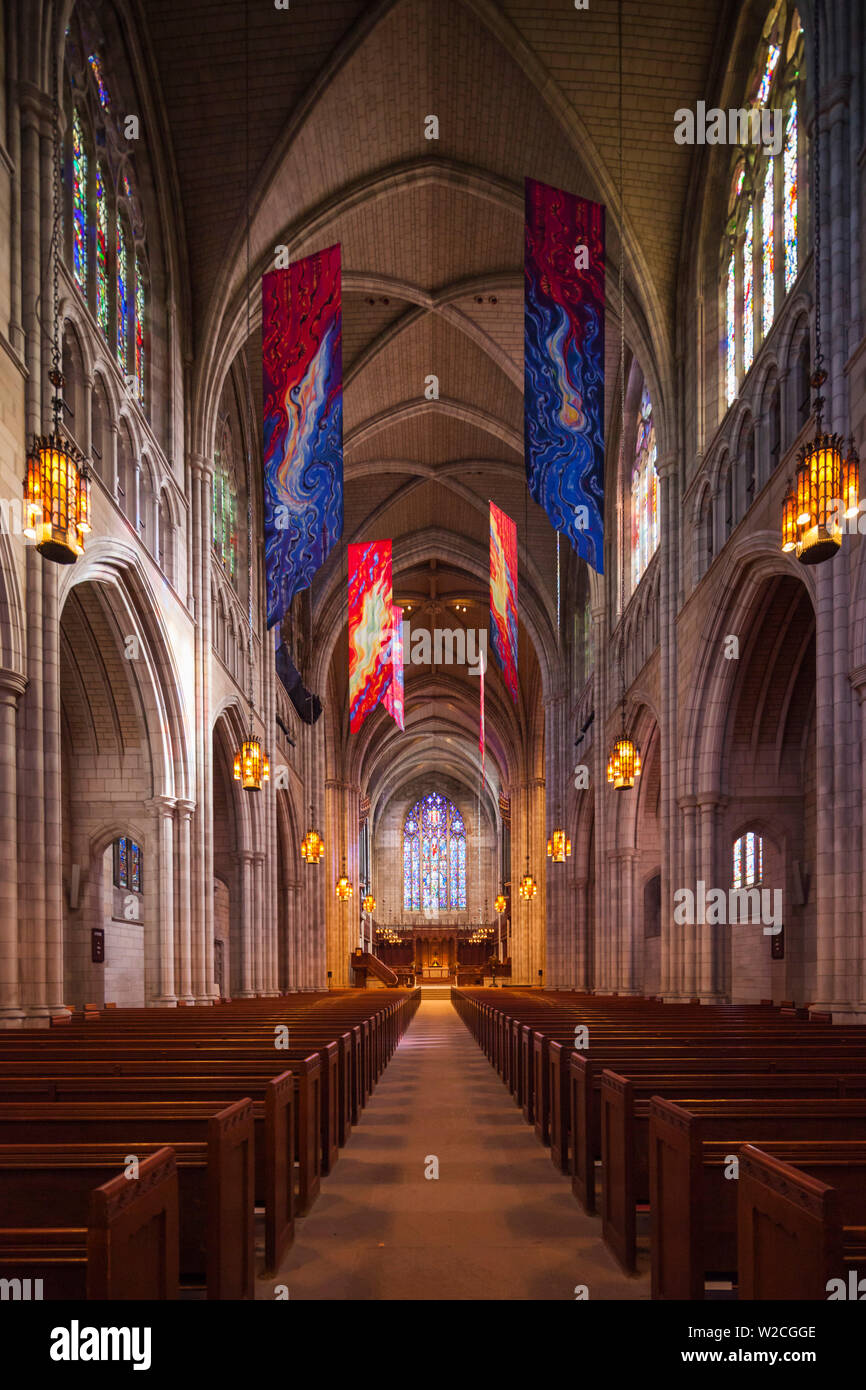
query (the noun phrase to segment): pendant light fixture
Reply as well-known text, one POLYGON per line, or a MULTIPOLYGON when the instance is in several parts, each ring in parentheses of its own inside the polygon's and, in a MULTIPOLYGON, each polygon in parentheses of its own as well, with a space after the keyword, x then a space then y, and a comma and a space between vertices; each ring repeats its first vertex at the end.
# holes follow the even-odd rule
POLYGON ((820 34, 823 7, 822 0, 816 0, 814 37, 815 71, 815 114, 813 224, 815 279, 815 370, 810 380, 815 396, 816 429, 814 438, 799 450, 795 478, 789 481, 783 505, 782 524, 782 551, 795 553, 801 563, 809 565, 821 563, 834 557, 841 545, 842 527, 839 515, 840 503, 845 518, 857 517, 859 509, 859 459, 852 437, 844 461, 842 456, 843 440, 838 434, 823 433, 824 396, 820 393, 828 374, 824 371, 821 337, 821 146, 819 125, 820 115, 820 34))
POLYGON ((36 548, 46 559, 63 564, 73 564, 84 551, 85 537, 91 530, 91 484, 86 459, 67 436, 63 426, 63 389, 65 382, 61 369, 61 350, 58 288, 61 220, 60 199, 60 158, 58 72, 56 58, 53 67, 53 225, 51 243, 53 274, 53 323, 52 368, 49 379, 54 389, 52 408, 54 426, 51 434, 34 436, 27 458, 27 472, 23 482, 24 500, 23 535, 36 543, 36 548))
POLYGON ((364 912, 371 916, 376 908, 376 898, 368 891, 362 902, 364 912))
POLYGON ((341 874, 337 881, 335 888, 336 897, 342 902, 348 901, 353 895, 353 886, 348 877, 347 872, 345 843, 342 858, 342 867, 341 874))
MULTIPOLYGON (((248 691, 249 717, 248 734, 234 760, 234 779, 240 781, 244 790, 261 790, 263 783, 269 781, 270 770, 268 757, 254 731, 253 614, 253 562, 251 441, 252 416, 250 412, 247 431, 247 538, 248 560, 248 666, 249 684, 248 691)), ((247 383, 249 386, 249 371, 248 348, 251 330, 250 313, 250 205, 249 182, 249 26, 247 12, 245 77, 247 93, 246 153, 246 205, 247 209, 246 258, 247 335, 245 349, 247 383)))
POLYGON ((564 829, 555 828, 547 842, 547 856, 555 863, 564 863, 568 857, 571 857, 572 849, 570 838, 568 838, 564 829))
MULTIPOLYGON (((623 54, 622 31, 622 0, 618 6, 619 138, 620 251, 619 262, 620 344, 619 376, 620 380, 620 448, 624 452, 625 430, 625 311, 624 278, 625 238, 623 155, 623 54)), ((619 657, 622 715, 622 732, 614 742, 609 754, 607 780, 618 790, 632 788, 641 768, 640 752, 627 733, 623 641, 622 637, 619 644, 619 657)), ((618 580, 620 588, 620 613, 623 609, 622 590, 624 566, 621 562, 618 580)))
POLYGON ((500 915, 505 912, 507 904, 506 896, 501 892, 496 897, 494 901, 494 907, 497 914, 500 915))
POLYGON ((310 825, 301 843, 300 851, 303 859, 307 864, 318 865, 324 852, 324 841, 317 829, 314 828, 313 805, 311 801, 310 806, 310 825))

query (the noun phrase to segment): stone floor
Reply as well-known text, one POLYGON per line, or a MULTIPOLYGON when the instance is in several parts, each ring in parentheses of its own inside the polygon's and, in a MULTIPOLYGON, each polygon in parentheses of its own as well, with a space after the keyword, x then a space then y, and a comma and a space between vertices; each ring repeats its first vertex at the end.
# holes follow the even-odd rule
POLYGON ((257 1283, 257 1298, 273 1298, 275 1283, 287 1286, 290 1300, 462 1300, 485 1299, 574 1300, 577 1285, 586 1285, 589 1299, 649 1299, 649 1275, 627 1278, 602 1243, 600 1219, 586 1216, 572 1196, 568 1180, 554 1170, 550 1158, 447 1000, 424 1000, 308 1216, 297 1221, 295 1241, 276 1279, 257 1283), (439 1179, 426 1178, 436 1158, 439 1179))

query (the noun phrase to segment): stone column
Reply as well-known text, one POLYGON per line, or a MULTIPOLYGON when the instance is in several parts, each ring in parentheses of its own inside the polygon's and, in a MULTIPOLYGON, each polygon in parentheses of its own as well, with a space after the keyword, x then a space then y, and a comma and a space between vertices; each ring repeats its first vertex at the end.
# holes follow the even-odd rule
MULTIPOLYGON (((727 963, 730 958, 730 925, 706 924, 695 927, 698 948, 696 992, 704 1003, 722 1003, 727 999, 728 979, 727 963)), ((699 797, 701 862, 700 877, 705 881, 707 893, 712 888, 729 889, 730 874, 720 872, 721 857, 719 853, 718 833, 719 813, 723 804, 720 798, 713 796, 699 797)))
POLYGON ((613 864, 620 885, 619 904, 618 958, 615 964, 615 986, 620 994, 634 995, 641 993, 639 973, 642 965, 642 944, 638 938, 638 932, 643 916, 636 911, 635 898, 635 867, 638 857, 638 851, 633 846, 619 851, 614 857, 613 864))
POLYGON ((255 998, 253 957, 254 945, 253 871, 254 854, 251 850, 242 850, 239 855, 241 870, 241 989, 232 993, 235 998, 255 998))
POLYGON ((257 996, 264 996, 268 991, 268 964, 266 949, 264 886, 265 876, 265 855, 263 851, 254 851, 253 856, 253 912, 254 988, 257 996))
POLYGON ((677 946, 684 942, 673 922, 673 887, 683 886, 682 857, 684 840, 678 823, 677 800, 679 794, 677 750, 678 744, 677 696, 678 682, 676 619, 679 601, 679 558, 681 550, 682 524, 679 503, 679 470, 677 455, 671 450, 656 464, 659 481, 660 552, 659 626, 661 707, 659 713, 660 757, 661 911, 661 954, 662 968, 661 989, 663 997, 675 997, 678 993, 670 972, 682 963, 676 959, 677 946))
POLYGON ((157 1006, 174 1007, 177 1003, 174 964, 175 954, 174 893, 174 821, 175 799, 167 796, 156 796, 145 803, 156 819, 156 838, 158 849, 158 969, 159 993, 151 1002, 157 1006))
MULTIPOLYGON (((545 891, 546 913, 546 962, 545 989, 573 989, 574 980, 569 953, 570 942, 573 931, 573 901, 568 890, 569 865, 557 863, 547 858, 545 891)), ((564 808, 567 804, 566 779, 570 770, 566 731, 568 711, 565 689, 560 687, 544 700, 545 730, 545 791, 546 827, 542 825, 542 834, 549 837, 555 827, 566 828, 564 808)))
POLYGON ((664 1000, 674 1001, 692 998, 694 981, 689 978, 688 959, 693 959, 693 938, 697 928, 692 924, 675 922, 673 918, 673 893, 680 888, 689 890, 693 895, 696 891, 696 881, 699 876, 698 817, 697 797, 692 796, 679 797, 677 808, 683 844, 680 860, 681 878, 669 886, 671 899, 668 905, 662 899, 662 922, 668 922, 668 962, 667 983, 663 993, 664 1000))
POLYGON ((178 928, 178 973, 179 995, 181 1002, 191 1004, 195 1002, 192 983, 193 969, 191 908, 192 867, 191 840, 191 820, 196 804, 189 800, 177 800, 178 831, 178 906, 177 916, 178 928))
POLYGON ((18 702, 27 685, 26 678, 16 672, 3 669, 0 673, 0 1028, 20 1027, 25 1016, 22 1008, 19 976, 18 889, 17 760, 17 716, 18 702))

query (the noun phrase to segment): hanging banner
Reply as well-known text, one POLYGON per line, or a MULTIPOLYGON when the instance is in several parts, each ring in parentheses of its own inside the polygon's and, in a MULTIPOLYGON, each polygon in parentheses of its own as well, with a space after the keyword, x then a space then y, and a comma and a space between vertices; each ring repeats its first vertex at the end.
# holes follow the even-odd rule
POLYGON ((393 602, 392 597, 392 544, 389 539, 348 546, 349 668, 350 732, 358 732, 368 714, 388 695, 392 681, 393 602))
POLYGON ((484 700, 484 659, 482 655, 480 666, 479 674, 480 678, 480 709, 479 742, 482 766, 481 770, 483 787, 485 776, 485 723, 484 700))
POLYGON ((605 207, 529 178, 525 179, 524 420, 526 472, 531 495, 544 508, 555 530, 564 533, 577 551, 598 573, 603 573, 605 225, 605 207))
POLYGON ((515 704, 518 700, 517 538, 515 522, 490 501, 490 627, 491 643, 503 673, 506 686, 515 704))
POLYGON ((403 616, 401 607, 392 605, 392 645, 391 649, 392 665, 392 679, 385 695, 385 706, 388 712, 394 719, 401 731, 405 730, 404 713, 404 682, 403 659, 402 626, 403 616))
POLYGON ((268 628, 280 622, 296 593, 308 587, 343 531, 343 506, 341 299, 341 262, 339 244, 262 277, 264 520, 268 628))

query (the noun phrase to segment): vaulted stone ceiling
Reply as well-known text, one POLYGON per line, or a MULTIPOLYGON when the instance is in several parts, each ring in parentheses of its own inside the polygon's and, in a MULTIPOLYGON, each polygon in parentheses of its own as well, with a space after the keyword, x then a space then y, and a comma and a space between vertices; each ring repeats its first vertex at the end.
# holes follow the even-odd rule
MULTIPOLYGON (((240 0, 142 0, 172 138, 185 228, 199 416, 205 422, 230 362, 247 338, 246 151, 249 143, 252 278, 250 358, 256 409, 260 414, 258 278, 283 242, 295 258, 340 241, 343 254, 345 406, 345 540, 393 536, 396 596, 415 591, 434 556, 444 588, 471 597, 484 627, 488 497, 519 522, 522 609, 534 633, 522 670, 524 702, 555 646, 556 540, 542 511, 526 499, 522 452, 522 312, 523 180, 526 174, 608 203, 608 417, 617 407, 619 230, 617 216, 617 8, 613 0, 577 12, 566 0, 496 4, 491 0, 392 0, 365 6, 345 0, 293 0, 289 11, 249 2, 249 118, 247 122, 245 5, 240 0), (423 138, 427 115, 439 116, 439 140, 423 138), (436 373, 439 401, 425 401, 425 380, 436 373)), ((629 338, 653 384, 664 379, 672 362, 678 263, 693 154, 673 141, 673 112, 712 93, 730 6, 717 0, 669 0, 663 7, 623 0, 627 322, 629 338)), ((507 763, 505 722, 527 735, 526 709, 510 713, 498 673, 491 672, 490 700, 501 707, 501 758, 507 763)), ((314 613, 323 620, 329 594, 342 584, 342 562, 335 558, 321 570, 313 589, 314 613)), ((477 708, 477 680, 449 671, 447 688, 460 706, 477 708)), ((345 633, 333 645, 331 695, 344 702, 345 633)), ((422 702, 434 672, 409 672, 422 702)), ((453 764, 464 769, 472 741, 465 733, 453 764)))

